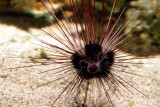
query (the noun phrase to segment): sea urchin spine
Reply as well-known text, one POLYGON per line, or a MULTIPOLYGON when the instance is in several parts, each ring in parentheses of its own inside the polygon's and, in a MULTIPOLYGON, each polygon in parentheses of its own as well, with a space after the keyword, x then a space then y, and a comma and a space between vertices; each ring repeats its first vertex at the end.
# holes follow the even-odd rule
MULTIPOLYGON (((39 41, 48 46, 49 47, 41 46, 46 50, 50 52, 51 54, 49 59, 41 58, 39 59, 35 58, 31 58, 34 59, 39 60, 38 63, 45 63, 46 66, 53 64, 61 65, 61 67, 53 68, 53 69, 42 72, 43 73, 47 72, 52 71, 56 74, 61 74, 61 76, 54 80, 47 83, 42 86, 56 81, 65 77, 70 81, 59 96, 52 102, 52 107, 56 102, 63 94, 66 95, 66 99, 72 97, 73 97, 75 103, 78 99, 82 104, 84 106, 93 106, 93 102, 99 99, 100 103, 104 96, 107 98, 106 102, 109 102, 114 107, 113 99, 114 100, 111 96, 113 92, 117 97, 123 96, 128 92, 133 93, 132 90, 133 89, 144 95, 141 91, 131 85, 127 80, 128 77, 123 75, 131 74, 132 75, 139 75, 132 72, 125 71, 126 68, 131 69, 129 64, 144 64, 142 63, 133 63, 128 61, 134 59, 138 59, 138 57, 127 58, 131 55, 123 54, 119 49, 123 50, 125 47, 121 47, 133 38, 126 39, 126 35, 130 34, 136 27, 140 25, 143 21, 134 27, 130 32, 124 33, 123 31, 129 22, 129 21, 122 25, 118 27, 117 26, 118 21, 120 20, 125 10, 125 7, 122 11, 115 22, 112 21, 115 8, 116 4, 116 0, 114 0, 113 6, 107 24, 105 18, 105 0, 102 0, 102 13, 100 22, 96 20, 95 11, 95 0, 69 0, 70 2, 73 15, 73 19, 68 19, 64 11, 61 9, 64 16, 67 22, 60 21, 54 13, 55 9, 54 8, 49 0, 46 1, 42 0, 43 4, 50 14, 56 21, 57 28, 63 35, 63 41, 59 36, 59 34, 57 34, 51 30, 51 32, 48 32, 42 29, 45 33, 58 42, 63 46, 58 46, 54 44, 49 43, 36 37, 35 38, 39 41), (74 22, 74 27, 69 23, 74 22), (78 14, 77 12, 83 12, 78 14)), ((30 65, 32 66, 16 67, 19 68, 29 67, 36 66, 42 66, 40 65, 30 65)))

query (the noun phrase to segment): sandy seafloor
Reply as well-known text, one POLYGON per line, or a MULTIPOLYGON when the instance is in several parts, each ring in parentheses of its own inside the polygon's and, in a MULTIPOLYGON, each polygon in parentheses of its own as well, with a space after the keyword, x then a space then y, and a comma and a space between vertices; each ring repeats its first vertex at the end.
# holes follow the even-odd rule
MULTIPOLYGON (((59 94, 67 83, 68 83, 67 79, 63 79, 47 85, 39 88, 35 88, 38 86, 46 83, 49 81, 54 80, 55 76, 50 73, 39 74, 39 72, 47 70, 47 69, 55 67, 57 65, 51 65, 46 67, 45 66, 28 68, 20 69, 12 69, 0 70, 0 107, 49 107, 53 101, 59 94)), ((9 25, 4 23, 0 23, 0 48, 1 68, 14 67, 28 65, 26 64, 22 63, 28 59, 14 58, 8 58, 11 57, 25 57, 34 56, 40 52, 41 47, 33 44, 37 42, 32 35, 14 25, 9 25)), ((160 66, 157 64, 147 64, 138 66, 138 70, 134 70, 134 72, 143 75, 148 76, 147 78, 135 76, 131 76, 130 83, 147 95, 150 98, 147 98, 141 94, 135 91, 135 93, 133 94, 126 95, 124 100, 123 97, 119 100, 115 98, 115 106, 118 107, 160 107, 160 66)), ((45 36, 38 28, 30 28, 29 31, 31 33, 38 36, 40 39, 44 39, 49 42, 56 43, 55 41, 51 41, 50 37, 45 36)), ((144 60, 139 59, 134 62, 155 63, 160 63, 160 56, 157 55, 157 58, 147 58, 144 60)), ((64 102, 59 100, 54 107, 65 107, 68 105, 63 103, 64 102)), ((104 107, 111 107, 109 106, 101 106, 104 107)), ((101 107, 100 105, 96 107, 101 107)))

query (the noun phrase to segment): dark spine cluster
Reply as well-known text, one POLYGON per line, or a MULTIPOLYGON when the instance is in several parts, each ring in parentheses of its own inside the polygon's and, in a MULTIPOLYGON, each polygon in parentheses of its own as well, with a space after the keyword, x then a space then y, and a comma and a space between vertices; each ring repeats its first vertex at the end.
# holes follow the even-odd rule
POLYGON ((86 44, 82 50, 84 54, 83 54, 76 52, 72 55, 72 63, 77 72, 77 73, 80 77, 85 79, 100 78, 104 78, 108 76, 108 72, 109 73, 114 62, 114 53, 113 51, 103 52, 102 51, 102 46, 98 45, 100 44, 92 43, 88 43, 90 44, 86 44))

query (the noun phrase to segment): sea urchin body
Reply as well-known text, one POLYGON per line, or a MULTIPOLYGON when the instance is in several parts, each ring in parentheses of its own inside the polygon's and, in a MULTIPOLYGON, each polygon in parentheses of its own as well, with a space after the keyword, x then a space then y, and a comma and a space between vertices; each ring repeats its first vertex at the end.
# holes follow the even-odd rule
POLYGON ((107 77, 109 72, 110 72, 111 68, 112 64, 113 66, 114 60, 114 52, 110 51, 106 53, 107 52, 102 52, 102 46, 98 45, 100 44, 92 43, 90 43, 85 45, 84 49, 80 50, 83 51, 84 55, 80 52, 80 51, 73 54, 72 57, 72 62, 74 66, 74 67, 77 71, 77 75, 78 75, 82 78, 86 79, 99 78, 107 77))
MULTIPOLYGON (((75 103, 82 94, 82 100, 79 100, 83 106, 93 106, 92 101, 96 95, 93 93, 98 93, 96 99, 101 99, 97 97, 103 94, 107 99, 106 101, 110 103, 113 107, 114 106, 110 92, 114 93, 117 97, 127 93, 124 92, 128 91, 132 93, 131 89, 133 89, 143 94, 143 93, 128 83, 126 79, 118 74, 130 74, 137 75, 130 72, 125 71, 124 68, 130 69, 130 66, 127 65, 129 58, 126 57, 130 55, 125 55, 116 47, 118 47, 122 50, 124 49, 123 45, 130 40, 123 36, 127 35, 132 32, 124 33, 123 31, 129 21, 123 25, 123 24, 119 27, 116 26, 121 17, 125 9, 125 7, 119 15, 116 21, 112 22, 114 9, 115 11, 116 0, 114 1, 111 13, 107 23, 105 21, 105 7, 104 9, 105 4, 105 0, 102 0, 102 13, 100 22, 96 20, 95 11, 95 0, 82 0, 78 1, 70 0, 70 3, 72 7, 73 19, 68 19, 62 9, 62 12, 67 21, 67 24, 57 18, 57 16, 53 14, 51 9, 55 10, 52 6, 48 6, 43 0, 42 2, 48 11, 55 20, 56 18, 56 23, 60 32, 63 34, 64 42, 55 32, 49 33, 43 30, 47 34, 57 41, 63 45, 63 47, 56 46, 39 39, 37 39, 51 48, 47 48, 47 50, 53 51, 52 56, 56 57, 47 61, 50 65, 50 62, 63 65, 62 68, 56 68, 55 71, 59 69, 58 73, 63 73, 64 76, 57 78, 60 79, 67 76, 71 76, 69 84, 65 87, 63 91, 55 100, 52 105, 54 105, 59 98, 65 93, 68 97, 73 96, 75 103), (74 22, 75 26, 70 25, 70 22, 74 22), (82 12, 82 14, 77 14, 77 12, 82 12)), ((133 30, 139 25, 144 21, 142 21, 131 30, 133 30)), ((137 57, 131 58, 136 59, 137 57)), ((51 4, 49 0, 49 4, 51 4)), ((48 82, 50 83, 54 81, 48 82)))

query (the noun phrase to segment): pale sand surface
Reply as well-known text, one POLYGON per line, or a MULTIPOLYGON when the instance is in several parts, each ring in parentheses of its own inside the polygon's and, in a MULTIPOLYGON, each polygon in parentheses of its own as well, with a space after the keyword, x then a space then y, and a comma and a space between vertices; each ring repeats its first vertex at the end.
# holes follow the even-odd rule
MULTIPOLYGON (((47 69, 55 67, 55 65, 51 65, 46 67, 45 66, 10 70, 11 69, 4 70, 0 70, 0 107, 50 107, 50 105, 53 101, 59 94, 67 83, 70 82, 66 79, 63 79, 39 88, 35 88, 38 86, 48 82, 49 81, 54 80, 55 76, 50 73, 38 74, 39 72, 47 70, 47 69)), ((0 24, 0 48, 1 68, 21 66, 27 65, 21 62, 26 61, 29 59, 9 58, 7 57, 18 57, 16 56, 25 57, 34 56, 40 53, 40 47, 32 43, 38 43, 30 34, 25 31, 20 29, 15 26, 10 25, 0 24)), ((122 98, 120 100, 116 100, 116 107, 160 107, 160 71, 160 67, 157 63, 157 65, 146 65, 138 66, 139 70, 135 70, 135 74, 136 73, 147 76, 149 77, 145 78, 136 76, 131 76, 130 83, 147 95, 149 98, 144 97, 143 95, 137 92, 132 95, 125 96, 126 100, 122 98)), ((47 41, 54 43, 57 43, 49 38, 50 37, 43 36, 42 32, 38 29, 31 28, 30 30, 32 34, 39 35, 38 37, 47 41)), ((160 62, 160 55, 156 58, 141 60, 134 60, 137 62, 153 63, 152 62, 156 63, 160 62)), ((65 107, 68 106, 61 101, 57 101, 59 102, 54 106, 59 107, 65 107)), ((108 105, 104 107, 109 107, 108 105)))

